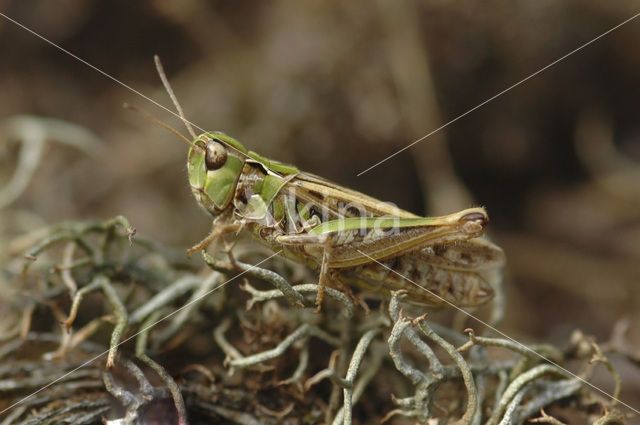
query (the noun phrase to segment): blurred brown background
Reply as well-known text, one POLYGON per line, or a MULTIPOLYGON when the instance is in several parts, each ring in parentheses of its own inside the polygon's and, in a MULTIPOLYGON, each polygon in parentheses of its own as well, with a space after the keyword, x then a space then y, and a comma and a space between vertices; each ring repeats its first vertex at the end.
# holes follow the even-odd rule
MULTIPOLYGON (((637 13, 637 1, 602 2, 597 0, 523 1, 294 2, 114 1, 4 1, 0 1, 0 11, 172 110, 153 67, 153 54, 159 54, 189 119, 205 130, 223 130, 259 153, 286 162, 421 214, 448 213, 474 205, 484 205, 491 215, 490 237, 507 251, 507 314, 500 328, 515 338, 556 343, 565 342, 576 327, 607 342, 617 321, 629 320, 628 340, 636 350, 640 343, 640 84, 640 18, 629 23, 358 178, 360 172, 637 13)), ((190 246, 208 231, 210 220, 197 206, 187 187, 184 143, 136 114, 121 109, 123 101, 136 104, 184 132, 178 119, 3 18, 0 22, 0 120, 20 113, 57 118, 86 127, 102 140, 92 156, 61 143, 48 143, 44 159, 24 193, 4 211, 0 225, 3 242, 37 224, 124 214, 144 236, 173 245, 190 246), (27 211, 29 221, 15 218, 27 211)), ((613 358, 625 380, 624 400, 640 408, 640 372, 613 358)), ((11 175, 20 148, 3 137, 0 146, 0 180, 5 183, 11 175)), ((612 386, 608 379, 601 382, 608 391, 612 386)))

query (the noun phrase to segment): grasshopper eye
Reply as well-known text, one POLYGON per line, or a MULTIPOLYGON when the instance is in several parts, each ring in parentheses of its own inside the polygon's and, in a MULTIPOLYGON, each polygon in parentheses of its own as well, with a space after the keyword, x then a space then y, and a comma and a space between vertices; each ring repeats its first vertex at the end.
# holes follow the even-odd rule
POLYGON ((223 144, 215 139, 212 139, 207 142, 206 146, 205 161, 205 165, 208 171, 216 170, 222 167, 226 162, 228 154, 227 155, 227 150, 223 144))

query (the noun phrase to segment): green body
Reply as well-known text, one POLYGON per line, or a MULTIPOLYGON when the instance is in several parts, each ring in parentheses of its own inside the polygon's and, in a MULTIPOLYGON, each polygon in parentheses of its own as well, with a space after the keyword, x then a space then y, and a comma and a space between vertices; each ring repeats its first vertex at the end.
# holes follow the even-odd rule
POLYGON ((483 208, 473 208, 443 217, 420 217, 360 193, 248 151, 236 140, 221 133, 205 133, 195 139, 188 157, 189 184, 196 199, 215 219, 215 226, 247 229, 252 235, 275 251, 282 250, 285 256, 317 269, 325 262, 331 278, 379 292, 391 289, 406 289, 409 293, 408 300, 417 303, 436 305, 444 302, 424 288, 457 305, 476 305, 488 301, 493 293, 489 273, 503 265, 503 253, 498 247, 480 237, 489 220, 483 208), (224 159, 219 158, 220 144, 227 150, 224 159), (405 277, 418 285, 407 283, 405 277))

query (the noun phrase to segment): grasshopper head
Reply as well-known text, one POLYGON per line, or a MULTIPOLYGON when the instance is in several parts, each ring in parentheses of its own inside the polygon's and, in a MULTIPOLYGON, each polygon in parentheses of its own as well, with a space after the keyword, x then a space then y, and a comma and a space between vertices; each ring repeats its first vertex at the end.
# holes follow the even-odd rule
POLYGON ((198 203, 214 216, 219 214, 229 206, 233 198, 244 161, 247 156, 247 150, 236 140, 222 133, 213 132, 202 134, 195 139, 189 151, 187 164, 189 181, 192 191, 198 203))

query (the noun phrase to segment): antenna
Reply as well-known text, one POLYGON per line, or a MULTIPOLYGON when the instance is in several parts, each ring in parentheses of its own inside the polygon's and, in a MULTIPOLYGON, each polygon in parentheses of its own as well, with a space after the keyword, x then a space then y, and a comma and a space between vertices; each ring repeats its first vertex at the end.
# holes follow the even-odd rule
POLYGON ((186 118, 182 108, 175 95, 168 80, 160 59, 158 55, 154 55, 154 59, 157 71, 164 86, 176 108, 178 112, 180 117, 185 125, 190 135, 195 139, 197 136, 194 131, 190 123, 186 118))
POLYGON ((126 109, 128 109, 138 113, 153 122, 157 125, 171 132, 177 136, 184 141, 193 148, 198 149, 202 149, 196 145, 188 139, 178 131, 172 127, 156 118, 147 112, 136 106, 124 102, 123 107, 126 109))
MULTIPOLYGON (((182 108, 168 80, 160 59, 158 55, 154 55, 154 60, 158 74, 165 88, 172 100, 178 112, 179 116, 185 125, 190 135, 195 139, 198 137, 195 133, 192 126, 199 127, 191 124, 186 118, 182 108)), ((170 131, 180 136, 183 140, 186 138, 179 133, 179 132, 158 120, 149 114, 135 107, 130 107, 128 108, 140 113, 149 119, 170 131)), ((237 151, 242 155, 248 158, 252 158, 247 153, 243 152, 236 147, 222 140, 217 139, 222 143, 228 147, 237 151)), ((196 149, 202 149, 202 148, 190 142, 187 143, 196 149)))

